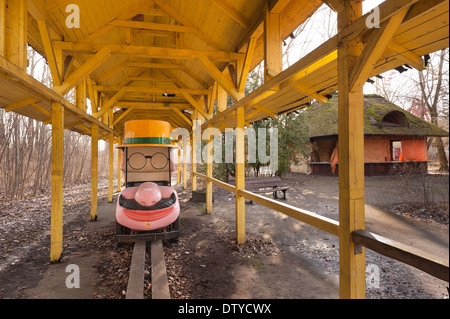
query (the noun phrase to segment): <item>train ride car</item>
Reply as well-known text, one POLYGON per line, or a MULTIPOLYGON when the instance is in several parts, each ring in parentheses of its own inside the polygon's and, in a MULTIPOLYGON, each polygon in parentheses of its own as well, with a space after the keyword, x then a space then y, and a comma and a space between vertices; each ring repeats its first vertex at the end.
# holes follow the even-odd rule
POLYGON ((118 197, 116 207, 116 241, 121 242, 128 241, 179 238, 179 221, 180 207, 176 190, 171 185, 171 174, 175 169, 173 151, 175 147, 172 143, 170 137, 171 127, 169 122, 155 120, 133 120, 125 123, 124 130, 124 144, 117 147, 124 150, 120 169, 124 172, 126 187, 118 197))

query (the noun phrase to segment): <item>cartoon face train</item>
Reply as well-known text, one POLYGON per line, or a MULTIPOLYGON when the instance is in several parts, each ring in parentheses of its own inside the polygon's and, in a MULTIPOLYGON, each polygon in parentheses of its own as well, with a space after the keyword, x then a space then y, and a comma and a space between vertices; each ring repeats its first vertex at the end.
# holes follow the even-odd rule
POLYGON ((132 232, 162 230, 178 222, 180 211, 177 191, 171 186, 171 174, 175 169, 173 148, 170 138, 171 126, 168 122, 153 120, 135 120, 126 122, 124 128, 124 144, 117 147, 123 150, 121 168, 124 173, 126 187, 119 195, 116 206, 116 221, 118 225, 119 235, 132 232))

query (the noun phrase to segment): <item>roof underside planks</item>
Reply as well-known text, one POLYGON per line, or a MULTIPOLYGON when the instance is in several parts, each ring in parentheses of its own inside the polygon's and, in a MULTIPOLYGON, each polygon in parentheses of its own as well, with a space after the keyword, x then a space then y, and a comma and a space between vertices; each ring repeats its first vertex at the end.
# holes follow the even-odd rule
MULTIPOLYGON (((76 57, 67 72, 71 72, 84 63, 105 46, 109 47, 113 53, 90 74, 96 89, 108 100, 114 96, 123 86, 127 86, 126 93, 117 101, 121 107, 141 103, 123 116, 125 109, 117 109, 114 115, 117 131, 121 131, 125 121, 135 118, 170 118, 172 125, 190 126, 190 114, 193 108, 183 95, 184 89, 196 101, 210 98, 214 80, 208 71, 196 57, 200 54, 206 55, 231 83, 241 74, 229 74, 241 68, 247 49, 249 37, 256 37, 253 58, 248 68, 252 69, 263 60, 264 52, 263 35, 263 23, 265 11, 265 1, 203 1, 166 1, 162 0, 146 1, 135 0, 131 1, 72 1, 80 7, 82 16, 80 29, 66 29, 65 24, 67 14, 65 10, 67 3, 63 1, 51 1, 31 0, 44 13, 51 31, 55 30, 53 38, 53 45, 55 49, 64 51, 64 57, 76 57), (162 96, 175 93, 175 97, 162 96), (165 113, 162 107, 168 108, 165 113)), ((283 39, 287 37, 322 5, 322 1, 293 1, 282 0, 269 2, 270 8, 284 17, 281 21, 281 31, 283 39)), ((29 44, 45 57, 45 51, 39 32, 39 28, 35 18, 29 14, 29 44)))
MULTIPOLYGON (((68 1, 56 0, 28 0, 28 43, 46 57, 46 49, 37 20, 45 18, 54 50, 64 54, 65 71, 78 81, 85 74, 78 69, 83 65, 92 83, 91 92, 99 92, 106 103, 115 97, 111 104, 115 109, 113 121, 116 133, 121 134, 124 122, 131 119, 151 118, 168 120, 173 126, 190 128, 192 111, 197 108, 210 119, 205 125, 211 124, 219 128, 235 127, 234 109, 245 105, 245 121, 247 125, 260 119, 305 107, 312 100, 326 100, 325 95, 337 91, 337 48, 340 37, 361 35, 366 42, 377 29, 368 29, 356 22, 249 95, 213 118, 209 101, 214 101, 214 76, 197 57, 203 55, 222 73, 221 80, 226 84, 233 83, 237 88, 250 37, 255 38, 253 56, 248 68, 252 69, 264 59, 264 29, 265 1, 219 0, 151 0, 128 0, 70 1, 80 6, 81 25, 79 29, 68 29, 65 24, 67 15, 65 11, 68 1)), ((408 64, 420 69, 423 63, 421 56, 448 47, 448 1, 437 0, 429 1, 390 0, 380 5, 382 22, 394 15, 403 4, 413 3, 384 52, 378 60, 370 76, 376 75, 404 64, 408 64)), ((280 32, 283 39, 287 37, 322 5, 322 1, 279 0, 270 2, 269 9, 281 15, 280 32)), ((14 89, 15 83, 10 81, 0 92, 0 107, 13 107, 15 112, 46 122, 51 111, 50 98, 20 106, 34 96, 14 89)), ((75 112, 66 112, 66 127, 86 134, 96 117, 81 113, 80 109, 74 108, 75 112)), ((107 125, 101 125, 105 130, 109 132, 107 125)))

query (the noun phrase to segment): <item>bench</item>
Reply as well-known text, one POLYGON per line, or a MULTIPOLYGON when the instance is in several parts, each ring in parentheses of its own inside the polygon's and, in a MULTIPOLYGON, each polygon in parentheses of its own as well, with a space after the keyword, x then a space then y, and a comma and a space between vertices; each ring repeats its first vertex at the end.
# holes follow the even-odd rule
MULTIPOLYGON (((283 186, 282 181, 280 177, 246 177, 245 182, 245 189, 254 193, 260 193, 264 194, 269 193, 273 193, 273 197, 278 200, 279 198, 277 192, 282 192, 284 196, 280 199, 287 200, 286 193, 290 186, 283 186)), ((235 185, 235 178, 229 178, 229 184, 235 185)), ((251 200, 249 204, 254 204, 251 200)))

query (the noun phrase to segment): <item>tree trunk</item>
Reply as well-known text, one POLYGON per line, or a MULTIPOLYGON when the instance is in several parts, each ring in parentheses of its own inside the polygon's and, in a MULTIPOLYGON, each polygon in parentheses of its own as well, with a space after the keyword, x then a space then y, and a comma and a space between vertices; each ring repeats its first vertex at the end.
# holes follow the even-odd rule
POLYGON ((441 171, 445 171, 445 172, 449 171, 449 163, 445 153, 444 146, 443 142, 441 137, 436 137, 435 140, 438 155, 439 163, 440 161, 440 166, 439 170, 441 171))

